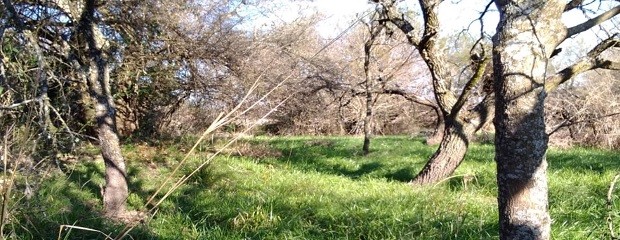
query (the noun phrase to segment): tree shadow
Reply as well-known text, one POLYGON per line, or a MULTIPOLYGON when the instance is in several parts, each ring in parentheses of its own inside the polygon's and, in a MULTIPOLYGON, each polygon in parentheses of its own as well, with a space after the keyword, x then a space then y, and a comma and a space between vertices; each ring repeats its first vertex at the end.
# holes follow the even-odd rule
POLYGON ((556 150, 548 151, 547 155, 547 159, 549 163, 549 170, 557 170, 568 169, 578 171, 588 171, 602 173, 611 169, 620 169, 620 153, 615 151, 594 149, 575 149, 570 150, 556 150))
POLYGON ((299 196, 284 189, 263 196, 260 189, 251 190, 254 194, 237 194, 233 187, 222 187, 217 181, 226 181, 226 175, 205 170, 193 181, 193 185, 179 189, 178 193, 171 196, 168 201, 175 203, 172 210, 187 217, 187 222, 194 224, 191 228, 207 231, 217 230, 241 239, 272 239, 276 236, 288 236, 287 234, 300 230, 300 223, 309 223, 303 229, 303 234, 299 237, 307 239, 415 239, 428 234, 430 228, 439 239, 497 239, 497 222, 481 222, 477 217, 470 217, 466 223, 460 216, 437 218, 426 220, 429 216, 414 214, 393 222, 393 216, 386 212, 368 208, 380 200, 375 196, 348 199, 327 194, 315 199, 307 198, 299 201, 299 196), (376 229, 366 229, 370 226, 375 227, 378 223, 382 229, 390 229, 386 231, 376 231, 376 229), (375 224, 365 223, 370 219, 377 220, 375 224), (352 206, 359 206, 359 212, 356 208, 348 209, 352 206), (251 221, 256 218, 262 221, 251 221))
POLYGON ((416 175, 417 171, 420 171, 412 167, 405 167, 391 173, 386 174, 385 177, 388 179, 396 181, 404 182, 408 182, 412 180, 416 175))
POLYGON ((281 152, 280 156, 260 161, 258 163, 283 165, 304 171, 313 171, 347 177, 353 179, 358 179, 365 176, 372 176, 397 181, 407 182, 414 178, 414 173, 427 159, 433 152, 433 146, 428 146, 423 143, 423 139, 416 139, 397 137, 380 137, 373 140, 374 149, 365 157, 361 150, 361 140, 359 146, 343 140, 329 138, 325 139, 285 139, 281 138, 269 140, 269 145, 281 152), (396 147, 403 154, 396 154, 389 148, 396 147))
MULTIPOLYGON (((103 217, 103 211, 101 189, 104 177, 103 172, 103 163, 98 163, 91 159, 65 168, 65 172, 56 171, 38 187, 37 193, 33 198, 23 202, 19 214, 15 216, 21 226, 14 228, 14 234, 20 238, 31 239, 55 239, 59 236, 63 239, 105 239, 104 234, 72 228, 74 226, 100 231, 113 237, 125 227, 124 223, 111 220, 103 217), (63 225, 66 226, 59 232, 63 225)), ((144 179, 137 177, 131 177, 128 182, 131 194, 137 194, 143 197, 150 193, 143 191, 144 179)), ((155 235, 146 228, 138 226, 129 236, 141 236, 140 239, 156 239, 155 235)), ((128 166, 129 176, 142 176, 138 167, 128 166)))

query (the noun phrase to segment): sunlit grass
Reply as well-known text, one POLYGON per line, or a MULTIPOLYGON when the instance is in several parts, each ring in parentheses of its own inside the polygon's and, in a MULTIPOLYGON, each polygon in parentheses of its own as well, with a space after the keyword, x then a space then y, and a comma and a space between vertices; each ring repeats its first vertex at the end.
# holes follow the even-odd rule
MULTIPOLYGON (((424 145, 422 139, 400 136, 374 138, 369 156, 361 155, 361 138, 349 137, 261 137, 244 140, 192 178, 161 205, 159 210, 148 223, 143 224, 129 234, 135 239, 497 239, 497 211, 494 155, 493 145, 473 145, 465 160, 453 177, 434 186, 413 188, 407 184, 434 151, 434 147, 424 145)), ((608 184, 620 165, 617 152, 584 149, 549 150, 550 209, 553 221, 552 230, 554 239, 608 239, 606 197, 608 184)), ((85 160, 70 164, 66 172, 54 174, 40 189, 22 215, 23 227, 15 233, 22 239, 57 238, 59 225, 70 224, 97 229, 113 235, 119 230, 119 226, 96 217, 101 208, 99 187, 103 182, 101 161, 85 160)), ((161 182, 183 155, 192 141, 187 139, 176 142, 165 142, 148 145, 140 143, 125 145, 132 192, 128 200, 130 208, 139 210, 161 182)), ((214 140, 203 146, 180 175, 187 174, 219 144, 214 140)), ((66 235, 70 239, 93 239, 95 235, 74 230, 66 235)), ((620 212, 617 200, 613 211, 620 212)), ((616 229, 620 224, 620 218, 615 218, 616 229)))

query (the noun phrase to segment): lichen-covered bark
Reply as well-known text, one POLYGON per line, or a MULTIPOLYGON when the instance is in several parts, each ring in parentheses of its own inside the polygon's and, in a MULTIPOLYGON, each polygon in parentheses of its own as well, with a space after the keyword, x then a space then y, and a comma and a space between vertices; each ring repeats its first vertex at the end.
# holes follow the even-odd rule
POLYGON ((500 12, 500 20, 497 33, 493 40, 494 44, 494 62, 496 105, 495 117, 496 139, 496 153, 500 235, 500 239, 550 239, 550 217, 548 213, 548 191, 546 174, 547 164, 545 156, 548 140, 545 132, 544 113, 544 102, 546 95, 544 87, 549 56, 562 39, 564 28, 560 21, 564 6, 561 0, 544 1, 524 0, 505 1, 497 0, 495 2, 500 12))

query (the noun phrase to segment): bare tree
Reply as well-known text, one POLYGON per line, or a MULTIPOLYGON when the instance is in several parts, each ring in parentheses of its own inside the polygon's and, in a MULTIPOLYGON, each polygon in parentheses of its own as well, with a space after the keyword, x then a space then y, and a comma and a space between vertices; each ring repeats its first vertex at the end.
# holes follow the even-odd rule
MULTIPOLYGON (((459 94, 455 94, 451 86, 452 79, 448 73, 444 53, 439 50, 438 35, 440 28, 438 16, 439 5, 442 1, 431 0, 425 1, 419 1, 424 22, 422 36, 417 36, 412 23, 404 17, 405 15, 399 12, 394 1, 387 1, 377 1, 381 6, 382 17, 401 30, 411 45, 416 48, 431 73, 433 92, 444 122, 443 136, 438 148, 418 175, 412 180, 412 184, 417 185, 433 183, 437 182, 452 174, 459 165, 464 157, 472 135, 492 118, 492 98, 487 96, 474 107, 469 109, 464 108, 468 101, 471 93, 478 83, 484 81, 485 77, 484 73, 489 60, 484 54, 484 50, 482 46, 473 61, 474 67, 474 73, 459 94)), ((486 79, 491 79, 487 74, 486 79)))
POLYGON ((545 105, 547 128, 547 133, 550 137, 550 145, 558 147, 568 147, 576 145, 613 149, 620 149, 620 114, 618 110, 620 102, 619 88, 620 84, 619 71, 599 70, 582 74, 580 80, 559 88, 549 94, 545 105))
MULTIPOLYGON (((63 144, 75 144, 73 140, 62 143, 56 141, 60 128, 73 137, 78 136, 98 140, 106 168, 106 185, 103 193, 105 214, 114 218, 123 216, 128 193, 125 164, 121 154, 117 125, 118 111, 115 103, 120 102, 124 110, 133 110, 140 117, 148 118, 161 112, 166 113, 188 97, 188 92, 216 92, 207 78, 202 82, 180 77, 179 71, 186 70, 196 75, 205 69, 191 69, 201 64, 197 61, 207 59, 203 63, 219 66, 212 71, 226 72, 221 66, 235 67, 233 51, 223 43, 233 44, 234 41, 205 41, 211 35, 199 33, 189 34, 178 21, 186 16, 184 11, 170 11, 177 7, 187 8, 188 2, 164 4, 157 1, 139 2, 56 1, 17 1, 3 0, 4 12, 8 17, 3 29, 12 29, 11 40, 2 42, 33 50, 17 54, 22 55, 31 54, 37 63, 37 75, 19 84, 28 84, 29 91, 20 91, 19 98, 14 98, 15 94, 3 95, 3 100, 10 98, 12 103, 0 107, 0 111, 15 113, 16 109, 32 110, 31 103, 37 104, 42 139, 52 142, 45 149, 53 149, 63 144), (203 48, 195 47, 202 41, 214 44, 203 48), (82 130, 76 133, 71 129, 75 126, 95 131, 82 130), (131 101, 125 98, 132 93, 137 101, 131 101), (90 138, 89 134, 97 134, 97 138, 90 138), (90 127, 88 122, 94 122, 95 126, 90 127)), ((232 31, 231 18, 223 17, 232 5, 225 4, 223 8, 192 10, 197 11, 203 10, 215 16, 209 24, 217 31, 232 31)), ((12 88, 20 74, 11 68, 28 67, 28 62, 12 62, 6 66, 3 57, 2 72, 2 87, 12 88)), ((55 158, 53 153, 44 153, 43 158, 55 158)), ((233 34, 221 34, 225 36, 242 36, 233 34)), ((122 119, 127 113, 120 110, 122 119)))
MULTIPOLYGON (((426 184, 436 182, 452 174, 463 160, 472 135, 481 128, 493 118, 493 98, 490 86, 493 78, 493 73, 487 66, 490 60, 485 55, 485 48, 481 45, 482 41, 477 41, 472 48, 471 57, 474 70, 472 76, 457 94, 451 83, 448 66, 445 61, 445 55, 439 50, 438 41, 438 35, 440 27, 438 17, 438 8, 441 1, 419 1, 424 22, 421 36, 417 35, 413 25, 397 8, 393 1, 374 1, 381 4, 384 18, 403 32, 410 44, 416 48, 426 63, 432 77, 432 84, 436 100, 445 121, 443 138, 436 152, 431 157, 420 173, 413 180, 413 184, 426 184), (478 84, 482 85, 482 91, 487 95, 480 101, 472 103, 470 96, 478 84), (473 104, 473 107, 463 108, 469 104, 473 104)), ((593 68, 604 67, 603 61, 596 60, 601 49, 609 48, 608 42, 592 50, 591 54, 570 67, 548 76, 546 81, 549 91, 577 74, 593 68)), ((578 28, 582 31, 598 24, 602 20, 615 16, 616 12, 611 10, 604 14, 585 23, 572 28, 569 37, 579 33, 578 28)), ((566 7, 567 11, 581 6, 580 3, 572 3, 577 7, 566 7)), ((485 6, 484 13, 488 12, 491 2, 485 6)), ((606 63, 610 68, 614 65, 606 63)))
POLYGON ((374 84, 374 79, 371 68, 372 50, 373 47, 377 38, 382 31, 384 27, 384 25, 379 24, 378 20, 376 19, 378 15, 374 13, 368 24, 370 34, 368 38, 364 44, 364 73, 365 79, 363 83, 365 92, 365 108, 366 108, 364 120, 364 140, 362 150, 365 156, 369 153, 370 144, 370 140, 372 133, 372 120, 373 98, 372 88, 374 84))

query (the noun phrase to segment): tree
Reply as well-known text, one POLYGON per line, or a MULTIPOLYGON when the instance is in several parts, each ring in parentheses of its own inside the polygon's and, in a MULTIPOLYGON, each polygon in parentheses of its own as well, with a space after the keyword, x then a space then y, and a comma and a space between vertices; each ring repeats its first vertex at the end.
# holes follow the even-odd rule
MULTIPOLYGON (((229 36, 231 40, 242 34, 233 34, 230 18, 224 17, 232 6, 223 0, 220 8, 193 8, 189 13, 182 11, 170 11, 176 7, 184 10, 191 2, 164 3, 155 0, 134 2, 119 1, 99 2, 93 0, 79 1, 17 1, 4 0, 3 38, 3 48, 24 49, 29 51, 10 51, 11 58, 17 60, 7 65, 9 71, 2 71, 2 87, 9 89, 23 85, 25 91, 13 91, 9 94, 3 94, 3 102, 8 101, 16 103, 0 107, 1 112, 18 109, 36 113, 36 120, 41 123, 36 130, 45 142, 40 155, 42 159, 54 159, 56 149, 74 145, 77 136, 97 140, 104 160, 106 185, 102 191, 105 214, 113 218, 124 217, 128 188, 125 164, 121 154, 117 125, 118 112, 122 119, 127 112, 117 111, 116 103, 120 102, 125 109, 133 110, 140 119, 149 118, 169 111, 171 105, 175 105, 189 97, 188 92, 200 93, 219 91, 207 83, 220 75, 205 73, 205 68, 216 66, 209 71, 229 74, 223 66, 235 67, 234 56, 224 43, 233 45, 234 41, 206 41, 210 35, 229 36), (189 33, 179 21, 192 13, 211 10, 217 13, 206 19, 217 34, 189 33), (217 76, 194 81, 182 73, 201 74, 217 76), (35 64, 36 74, 25 74, 13 70, 30 68, 35 64), (57 140, 62 133, 71 136, 70 142, 57 140), (125 97, 134 93, 138 101, 127 102, 125 97), (204 49, 196 47, 201 40, 213 45, 199 43, 204 49), (29 107, 29 103, 37 103, 37 108, 29 107), (195 50, 196 55, 189 55, 189 49, 195 50), (12 29, 10 34, 4 35, 5 29, 12 29), (89 134, 96 134, 97 138, 90 138, 89 134), (187 44, 174 44, 178 41, 187 44)), ((1 69, 5 69, 4 58, 1 69)))
MULTIPOLYGON (((121 152, 119 139, 116 124, 116 109, 112 95, 110 83, 110 79, 109 56, 106 55, 105 40, 101 31, 98 26, 96 14, 97 8, 95 0, 87 0, 81 10, 79 19, 74 19, 78 24, 77 38, 87 46, 79 46, 85 51, 78 55, 84 58, 80 67, 87 82, 89 94, 94 101, 95 109, 96 128, 101 151, 105 166, 105 176, 106 184, 103 190, 103 195, 104 211, 105 215, 115 218, 122 217, 126 212, 126 201, 129 194, 127 179, 127 173, 124 159, 121 152)), ((77 16, 78 12, 74 12, 70 15, 77 16)))
MULTIPOLYGON (((413 24, 400 13, 394 1, 387 0, 385 1, 374 1, 380 3, 381 16, 399 29, 406 37, 408 41, 418 52, 426 64, 431 75, 434 95, 435 99, 438 104, 444 123, 443 136, 438 148, 420 172, 411 182, 415 185, 421 185, 435 183, 451 175, 460 164, 465 156, 472 135, 492 118, 492 96, 488 95, 474 107, 470 110, 464 108, 472 92, 479 82, 490 79, 489 75, 483 74, 489 61, 482 46, 475 53, 478 57, 473 61, 474 67, 474 73, 465 85, 459 95, 455 93, 451 87, 452 78, 448 73, 444 55, 440 50, 438 44, 440 26, 438 17, 439 5, 442 1, 436 0, 423 0, 419 1, 424 22, 422 35, 417 37, 413 24)), ((472 49, 476 49, 475 45, 472 49)))
MULTIPOLYGON (((417 36, 414 26, 397 8, 393 1, 377 1, 381 6, 384 18, 403 32, 411 45, 416 48, 427 65, 432 77, 433 92, 445 122, 443 137, 438 148, 418 175, 413 179, 412 184, 427 184, 437 182, 452 174, 464 158, 472 135, 492 119, 494 114, 493 92, 490 87, 493 77, 493 72, 486 69, 489 61, 485 55, 485 48, 479 40, 473 45, 471 55, 474 70, 472 76, 459 93, 453 88, 445 60, 445 55, 438 49, 438 35, 440 27, 438 17, 439 4, 443 1, 419 0, 423 21, 421 36, 417 36), (486 94, 481 101, 472 103, 470 97, 475 86, 480 83, 483 85, 483 90, 486 94), (463 107, 469 102, 475 106, 467 108, 463 107)), ((602 67, 603 63, 597 62, 597 57, 603 49, 609 48, 608 43, 606 47, 602 46, 592 50, 590 54, 571 67, 550 75, 546 81, 550 91, 577 74, 593 68, 602 67)), ((567 36, 572 36, 599 24, 601 22, 618 14, 615 10, 611 10, 599 16, 572 28, 567 36)), ((583 1, 572 1, 565 7, 566 11, 583 7, 583 1)), ((485 5, 483 14, 487 13, 492 3, 485 5)))
MULTIPOLYGON (((57 56, 66 59, 65 66, 73 66, 82 78, 83 82, 88 86, 88 93, 93 100, 95 108, 98 137, 106 169, 106 185, 104 189, 104 211, 106 215, 114 218, 119 217, 125 213, 125 202, 128 195, 128 191, 125 167, 116 130, 114 102, 110 91, 109 62, 102 33, 98 26, 97 9, 95 1, 87 1, 81 6, 74 5, 72 6, 65 2, 51 2, 44 4, 31 6, 27 3, 19 3, 23 10, 33 6, 32 11, 20 14, 10 0, 4 0, 3 3, 15 29, 21 32, 26 36, 27 42, 34 50, 39 72, 36 80, 40 93, 36 100, 43 110, 39 116, 41 131, 47 139, 56 139, 50 134, 50 130, 55 128, 50 117, 50 111, 52 107, 50 103, 48 78, 56 75, 52 73, 61 69, 51 69, 50 63, 44 55, 49 54, 55 48, 57 56), (81 44, 73 44, 73 50, 65 52, 67 55, 58 52, 59 47, 56 43, 57 39, 53 34, 53 25, 64 21, 73 23, 74 31, 68 37, 81 44), (49 16, 61 11, 70 20, 53 20, 55 16, 49 16), (36 25, 27 25, 25 19, 33 19, 36 25), (53 24, 39 23, 38 21, 49 21, 53 24)), ((59 112, 54 120, 64 122, 59 112)), ((23 100, 22 104, 28 103, 23 100)))
POLYGON ((364 140, 362 150, 365 156, 369 153, 370 149, 370 140, 372 132, 372 118, 373 98, 372 87, 374 84, 374 80, 371 68, 372 50, 373 47, 377 38, 382 31, 384 27, 383 25, 379 24, 376 18, 378 16, 374 13, 368 24, 370 34, 368 38, 364 44, 364 73, 365 79, 363 83, 364 87, 366 101, 365 102, 365 109, 366 107, 364 122, 364 140))
POLYGON ((496 129, 496 152, 500 235, 500 239, 550 239, 550 219, 548 211, 547 188, 547 164, 545 155, 549 136, 545 133, 544 104, 547 93, 577 74, 595 68, 614 68, 617 64, 599 57, 600 53, 607 48, 618 45, 618 34, 615 34, 595 47, 587 56, 571 66, 551 76, 547 74, 549 59, 558 46, 568 38, 593 27, 620 13, 620 6, 616 6, 594 18, 574 27, 568 28, 561 22, 561 14, 581 5, 584 1, 571 1, 568 5, 562 1, 538 1, 526 0, 504 1, 495 1, 500 13, 500 19, 497 32, 493 40, 494 47, 493 52, 495 79, 496 107, 494 124, 496 129))

